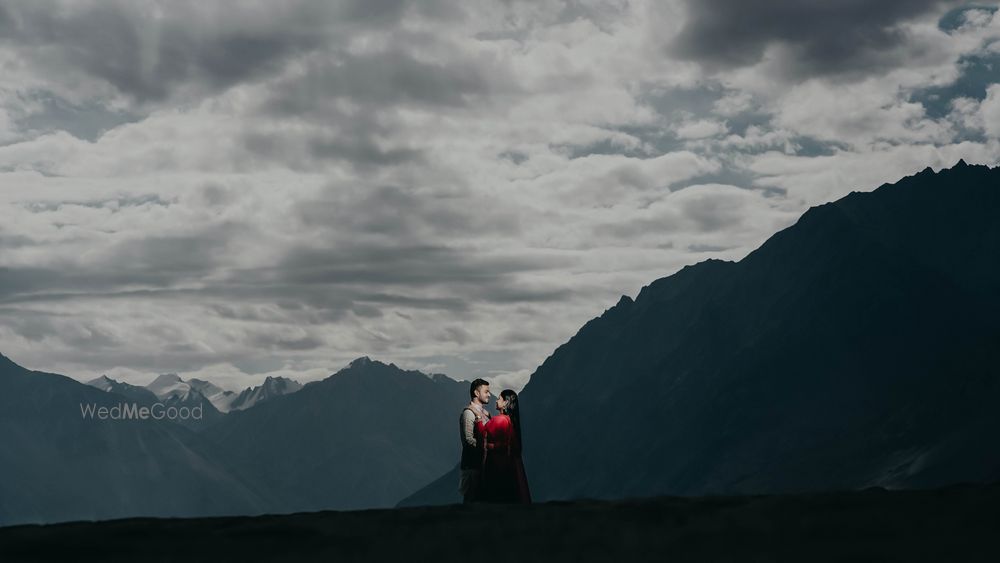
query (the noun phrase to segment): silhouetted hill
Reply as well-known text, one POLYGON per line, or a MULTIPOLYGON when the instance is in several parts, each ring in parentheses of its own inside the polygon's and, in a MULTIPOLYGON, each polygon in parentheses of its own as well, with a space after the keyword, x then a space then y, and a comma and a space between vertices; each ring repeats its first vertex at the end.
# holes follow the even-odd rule
POLYGON ((401 369, 362 357, 327 379, 307 384, 298 392, 273 398, 246 411, 230 411, 222 421, 205 431, 205 436, 214 441, 229 459, 241 466, 252 467, 279 500, 276 511, 390 507, 452 466, 459 457, 458 414, 468 399, 468 385, 443 377, 432 378, 420 372, 401 369))
POLYGON ((234 468, 213 454, 214 446, 186 428, 165 420, 119 420, 86 418, 80 413, 84 405, 111 408, 134 399, 86 385, 61 375, 26 370, 0 354, 0 438, 0 524, 115 518, 127 516, 185 516, 261 513, 267 504, 260 488, 251 486, 234 468))
POLYGON ((146 389, 99 378, 87 386, 65 376, 28 371, 0 354, 0 438, 0 525, 21 522, 53 522, 85 518, 104 519, 140 515, 191 516, 390 506, 447 469, 458 457, 457 414, 467 399, 467 385, 440 375, 431 376, 362 358, 336 374, 293 393, 296 382, 273 379, 261 387, 256 406, 222 415, 196 390, 172 373, 158 378, 159 399, 146 389), (178 406, 196 399, 218 424, 198 435, 183 427, 180 420, 96 419, 96 409, 124 404, 178 406), (81 415, 81 404, 93 405, 88 419, 81 415))
MULTIPOLYGON (((1000 479, 1000 450, 992 447, 1000 427, 1000 227, 1000 169, 960 164, 935 174, 931 169, 868 193, 856 193, 807 211, 796 224, 778 233, 738 263, 710 260, 685 268, 642 289, 634 301, 627 297, 585 326, 537 369, 521 394, 526 468, 535 498, 616 498, 664 494, 754 493, 883 487, 919 487, 1000 479)), ((430 503, 432 496, 420 491, 413 496, 430 503)))
POLYGON ((727 562, 731 561, 804 562, 817 563, 850 561, 991 563, 1000 559, 1000 547, 994 538, 1000 522, 1000 487, 996 485, 925 491, 897 491, 873 490, 789 496, 682 498, 663 497, 640 500, 557 502, 531 505, 455 506, 345 512, 328 511, 275 516, 180 519, 138 519, 0 528, 0 558, 4 561, 263 561, 398 561, 468 562, 470 558, 514 559, 525 562, 582 561, 727 562))
POLYGON ((992 406, 1000 399, 1000 316, 1000 261, 1000 170, 961 165, 936 174, 929 170, 868 193, 857 193, 810 210, 793 226, 781 232, 739 262, 706 261, 643 288, 634 302, 626 299, 584 328, 537 369, 523 393, 526 457, 539 498, 823 490, 872 486, 911 487, 1000 478, 1000 451, 985 447, 1000 429, 1000 417, 992 406))

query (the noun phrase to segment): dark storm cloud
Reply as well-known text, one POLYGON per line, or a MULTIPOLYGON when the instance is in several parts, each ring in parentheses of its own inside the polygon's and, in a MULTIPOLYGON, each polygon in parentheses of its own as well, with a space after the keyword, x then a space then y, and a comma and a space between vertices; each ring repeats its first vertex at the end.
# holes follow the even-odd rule
POLYGON ((478 64, 476 60, 453 60, 443 63, 418 60, 402 44, 383 51, 353 54, 347 51, 309 60, 303 75, 278 84, 273 90, 273 98, 264 106, 267 111, 283 116, 307 114, 337 98, 344 98, 361 105, 372 106, 383 106, 409 103, 436 106, 458 106, 466 104, 475 96, 490 93, 492 79, 488 73, 498 70, 478 64))
POLYGON ((419 147, 386 145, 384 141, 398 135, 395 110, 407 107, 421 107, 440 113, 470 109, 481 110, 498 94, 513 91, 515 82, 502 67, 491 60, 481 60, 454 52, 448 60, 437 61, 421 60, 408 50, 408 44, 433 43, 437 39, 401 33, 390 46, 378 52, 355 53, 334 49, 298 61, 304 70, 267 84, 267 96, 255 110, 262 114, 297 126, 284 129, 256 129, 249 126, 242 137, 243 145, 254 155, 299 170, 312 170, 332 160, 365 172, 376 167, 427 162, 425 150, 419 147))
POLYGON ((482 255, 475 251, 427 244, 413 244, 397 241, 390 244, 344 243, 326 248, 295 248, 271 267, 233 272, 229 279, 197 293, 202 296, 214 296, 242 302, 278 303, 281 311, 277 316, 247 307, 213 305, 210 309, 214 314, 226 318, 264 322, 320 324, 341 321, 347 313, 366 318, 380 317, 388 309, 397 307, 465 313, 478 303, 555 302, 566 299, 569 292, 562 287, 556 288, 526 284, 518 277, 525 272, 538 272, 565 267, 567 260, 548 257, 482 255))
POLYGON ((357 167, 363 164, 376 166, 391 165, 420 161, 424 154, 421 150, 409 148, 383 148, 370 139, 346 139, 337 136, 313 137, 309 142, 309 155, 323 160, 330 159, 343 160, 357 167))
POLYGON ((487 213, 469 213, 492 202, 470 200, 469 194, 443 194, 425 193, 395 185, 383 185, 369 188, 360 193, 344 195, 331 186, 324 198, 302 201, 295 206, 299 219, 308 227, 320 227, 335 225, 340 230, 357 234, 375 235, 409 241, 422 240, 432 236, 447 237, 466 237, 493 234, 504 236, 514 236, 522 230, 522 218, 512 209, 506 209, 496 202, 487 213))
POLYGON ((409 287, 432 286, 445 282, 451 284, 477 284, 501 287, 515 282, 509 277, 519 272, 544 270, 556 267, 561 263, 548 257, 514 256, 481 256, 476 253, 440 245, 411 244, 401 241, 391 245, 358 244, 351 247, 313 248, 296 248, 270 270, 261 270, 266 277, 297 284, 376 284, 380 286, 404 286, 409 287))
POLYGON ((10 308, 0 308, 0 326, 5 326, 17 334, 30 341, 41 341, 47 337, 57 333, 57 315, 39 312, 28 309, 10 308))
POLYGON ((109 246, 103 258, 86 263, 65 263, 41 266, 0 267, 0 302, 14 302, 57 298, 61 295, 66 296, 104 295, 135 286, 158 289, 165 289, 184 281, 198 280, 216 269, 220 256, 225 253, 230 239, 246 232, 244 226, 228 224, 185 235, 149 237, 125 240, 109 246))
POLYGON ((36 240, 26 236, 17 234, 10 234, 0 231, 0 249, 14 249, 29 246, 34 246, 40 243, 36 240))
POLYGON ((253 334, 247 343, 257 349, 274 350, 284 350, 299 351, 315 349, 325 345, 325 342, 321 339, 311 335, 299 337, 291 337, 286 334, 265 332, 253 334))
POLYGON ((293 57, 343 41, 349 30, 393 27, 411 11, 443 18, 460 17, 460 11, 443 9, 437 2, 412 4, 398 0, 365 1, 353 0, 342 2, 285 2, 231 9, 210 3, 165 5, 161 15, 154 17, 161 7, 138 2, 83 2, 57 7, 47 2, 0 2, 0 43, 13 47, 40 68, 54 72, 81 71, 104 80, 139 102, 164 100, 180 85, 193 85, 210 92, 274 72, 293 57))
POLYGON ((373 123, 371 128, 366 128, 353 117, 347 122, 338 122, 341 129, 334 133, 328 132, 305 134, 297 132, 268 131, 248 131, 243 134, 242 141, 244 147, 255 156, 300 171, 311 171, 331 160, 351 167, 361 172, 368 171, 378 167, 423 162, 425 155, 422 150, 408 147, 384 147, 377 142, 375 137, 381 127, 373 123))
MULTIPOLYGON (((274 324, 319 325, 341 321, 347 314, 368 318, 380 317, 387 308, 399 307, 465 313, 476 303, 553 302, 566 299, 568 290, 526 284, 519 279, 519 274, 564 267, 567 261, 538 257, 484 256, 474 251, 424 244, 399 242, 378 244, 342 243, 327 248, 291 250, 273 266, 221 273, 222 256, 229 250, 228 242, 244 231, 232 226, 217 233, 198 236, 139 239, 117 245, 106 260, 84 265, 68 263, 44 267, 0 267, 0 304, 72 302, 93 298, 122 300, 175 300, 179 303, 204 303, 206 312, 221 318, 274 324), (278 311, 253 308, 253 304, 277 305, 278 311)), ((35 340, 41 329, 54 327, 37 320, 6 325, 26 338, 35 340)), ((317 340, 276 340, 267 345, 284 349, 306 350, 323 345, 317 340)), ((72 335, 61 339, 68 342, 72 335)))
POLYGON ((900 55, 895 49, 904 45, 906 34, 897 25, 955 2, 951 0, 841 0, 833 2, 826 0, 687 0, 688 19, 682 31, 670 47, 674 54, 718 69, 752 65, 760 61, 766 47, 774 43, 782 43, 794 49, 796 68, 788 69, 791 74, 804 75, 847 74, 864 74, 882 69, 896 61, 900 55))
POLYGON ((91 349, 104 349, 118 347, 123 343, 119 338, 93 320, 89 319, 72 319, 64 314, 17 308, 0 308, 0 327, 6 327, 14 333, 30 341, 41 342, 47 340, 55 340, 69 346, 91 349))
POLYGON ((143 33, 157 32, 144 26, 142 13, 109 3, 81 4, 76 10, 56 10, 41 3, 14 2, 3 6, 7 16, 0 19, 0 37, 6 44, 18 46, 25 55, 50 68, 78 69, 105 80, 122 92, 140 101, 165 99, 176 84, 189 81, 202 81, 215 88, 227 86, 273 67, 290 54, 314 47, 320 42, 315 34, 296 35, 273 29, 258 35, 236 29, 213 36, 196 36, 197 23, 186 25, 178 18, 158 30, 161 34, 154 65, 146 69, 143 59, 143 33))

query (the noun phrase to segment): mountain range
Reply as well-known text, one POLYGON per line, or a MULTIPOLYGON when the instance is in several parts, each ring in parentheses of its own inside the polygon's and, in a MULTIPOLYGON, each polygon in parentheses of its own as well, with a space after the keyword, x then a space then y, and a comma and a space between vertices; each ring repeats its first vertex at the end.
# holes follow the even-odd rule
POLYGON ((111 379, 104 375, 86 383, 100 389, 134 397, 138 400, 151 400, 172 401, 176 404, 185 404, 191 406, 198 401, 208 401, 220 414, 235 410, 242 410, 278 396, 295 392, 302 388, 301 384, 291 379, 279 376, 267 376, 261 385, 248 387, 239 392, 224 389, 209 381, 196 378, 185 380, 178 375, 172 373, 160 375, 144 387, 140 387, 111 379))
POLYGON ((94 411, 100 407, 111 409, 135 398, 113 391, 103 391, 61 375, 27 370, 0 354, 0 440, 0 525, 17 523, 116 518, 128 515, 162 516, 244 514, 259 514, 273 504, 265 488, 254 484, 241 468, 231 465, 215 453, 215 445, 185 427, 169 421, 152 419, 102 420, 94 411), (85 416, 84 410, 92 407, 91 416, 85 416))
POLYGON ((230 390, 223 389, 209 381, 196 378, 185 380, 175 373, 160 375, 144 387, 137 386, 115 380, 103 375, 86 383, 96 388, 120 394, 132 399, 139 404, 148 406, 158 402, 163 404, 165 408, 170 407, 196 409, 200 416, 181 419, 176 419, 178 423, 197 431, 204 429, 221 419, 224 413, 234 410, 243 410, 278 396, 295 392, 302 388, 301 384, 288 378, 268 376, 261 385, 248 387, 238 393, 230 390))
POLYGON ((459 452, 455 428, 458 408, 468 400, 467 384, 362 358, 323 380, 301 386, 278 377, 240 393, 247 407, 220 414, 201 394, 207 387, 167 373, 145 389, 103 377, 84 384, 63 375, 29 371, 0 354, 0 436, 6 446, 0 450, 0 525, 138 516, 199 516, 389 506, 448 468, 459 452), (121 404, 180 406, 194 398, 217 415, 196 426, 179 419, 122 419, 121 404), (109 410, 103 419, 96 412, 102 407, 109 410))

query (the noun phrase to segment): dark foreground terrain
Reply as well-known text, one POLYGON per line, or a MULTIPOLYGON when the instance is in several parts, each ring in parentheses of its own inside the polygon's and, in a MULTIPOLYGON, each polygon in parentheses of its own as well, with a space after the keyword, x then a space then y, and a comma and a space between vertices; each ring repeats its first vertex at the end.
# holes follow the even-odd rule
POLYGON ((447 506, 340 512, 332 511, 269 516, 178 519, 138 518, 96 522, 76 522, 48 525, 24 525, 0 528, 0 561, 43 560, 92 561, 227 561, 250 560, 408 561, 543 560, 606 561, 616 556, 623 561, 1000 561, 1000 484, 917 491, 887 491, 880 489, 836 493, 737 497, 663 498, 622 501, 553 502, 528 506, 447 506))

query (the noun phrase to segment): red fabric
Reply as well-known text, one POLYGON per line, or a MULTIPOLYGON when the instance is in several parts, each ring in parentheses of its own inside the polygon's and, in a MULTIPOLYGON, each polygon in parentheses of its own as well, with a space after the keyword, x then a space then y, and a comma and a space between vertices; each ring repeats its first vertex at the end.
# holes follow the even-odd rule
POLYGON ((507 415, 501 414, 494 417, 480 429, 486 445, 483 451, 484 457, 481 486, 482 490, 482 500, 487 502, 530 503, 530 494, 521 456, 521 445, 511 420, 507 415))

